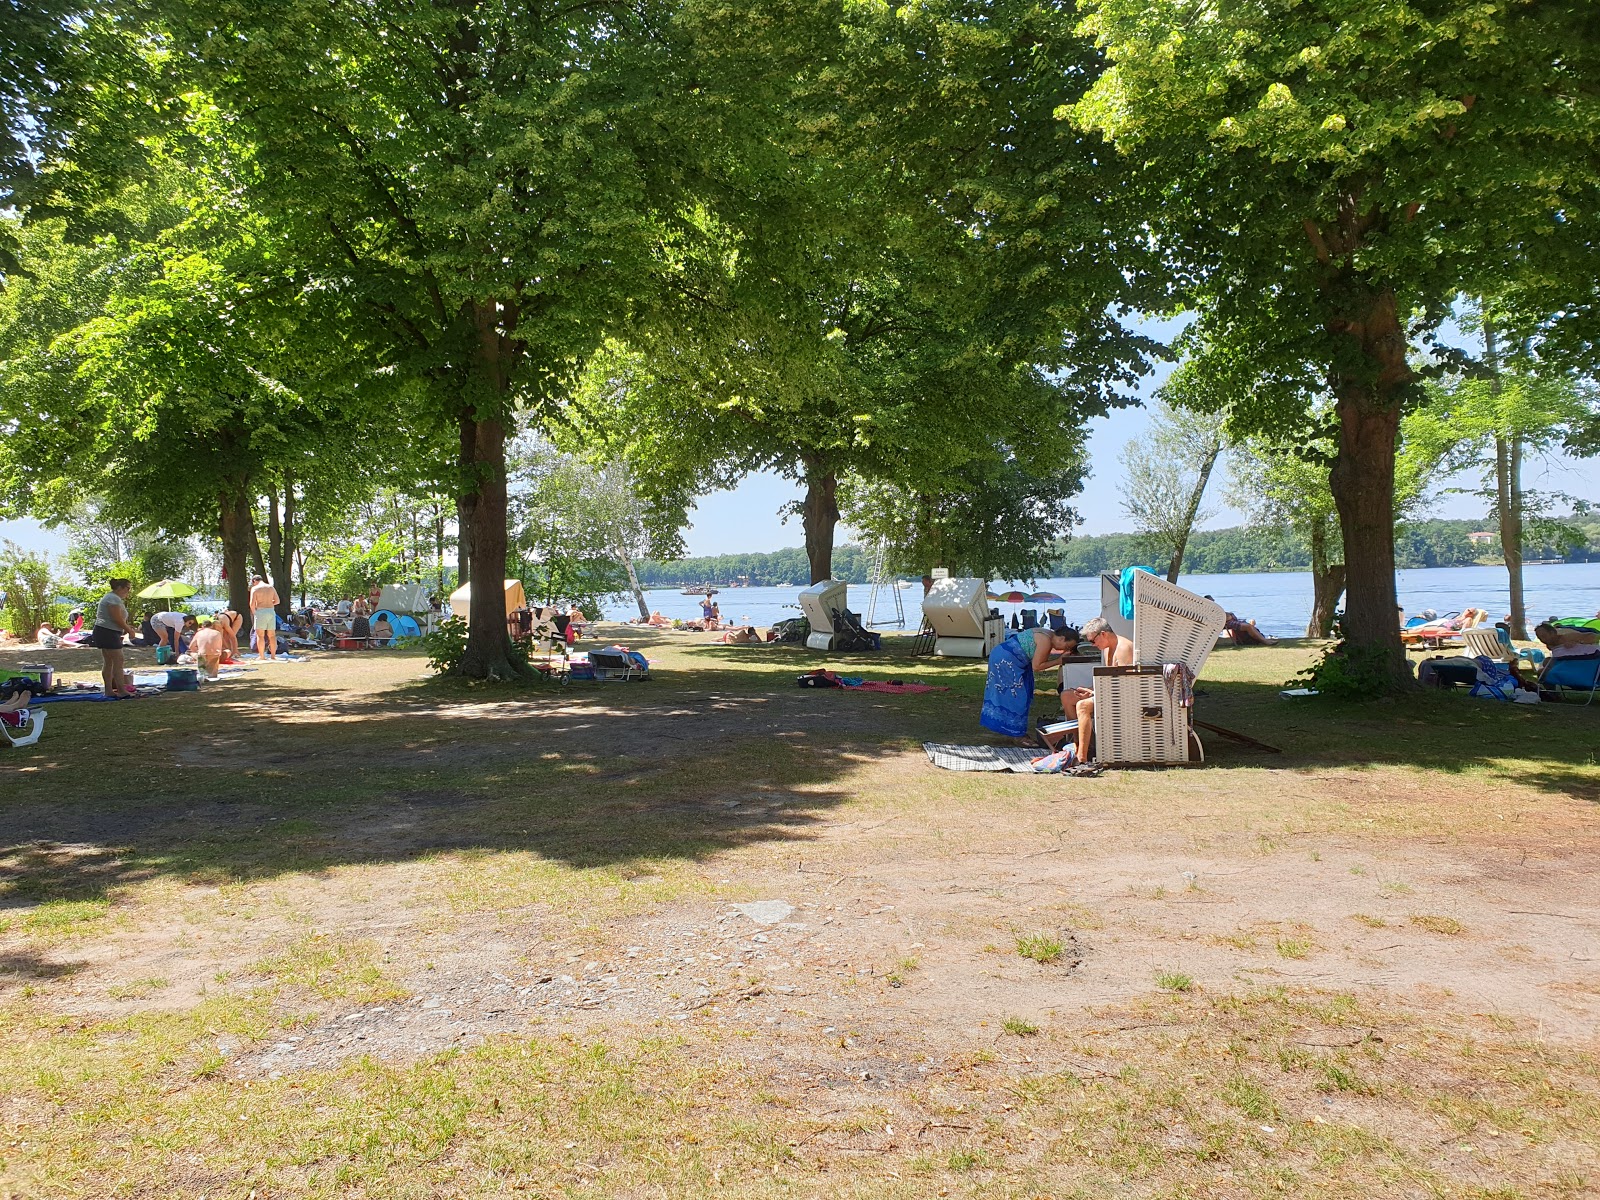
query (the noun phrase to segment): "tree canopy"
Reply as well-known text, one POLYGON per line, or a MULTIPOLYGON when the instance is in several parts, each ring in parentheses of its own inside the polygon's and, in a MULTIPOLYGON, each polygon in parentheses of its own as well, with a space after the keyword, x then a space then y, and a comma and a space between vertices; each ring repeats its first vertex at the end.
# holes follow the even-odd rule
POLYGON ((1215 347, 1218 358, 1248 365, 1258 387, 1234 418, 1243 431, 1282 432, 1306 426, 1306 398, 1324 387, 1335 397, 1337 447, 1330 478, 1343 529, 1348 572, 1347 637, 1355 644, 1383 649, 1396 675, 1405 670, 1395 621, 1393 471, 1400 415, 1423 396, 1409 352, 1433 336, 1459 293, 1524 269, 1523 250, 1579 221, 1593 240, 1592 216, 1580 207, 1592 194, 1600 131, 1590 53, 1575 46, 1592 22, 1579 5, 1532 2, 1468 6, 1449 0, 1201 5, 1185 0, 1087 0, 1085 23, 1111 64, 1080 102, 1062 114, 1109 139, 1126 158, 1153 235, 1175 274, 1178 296, 1201 311, 1197 335, 1215 347))

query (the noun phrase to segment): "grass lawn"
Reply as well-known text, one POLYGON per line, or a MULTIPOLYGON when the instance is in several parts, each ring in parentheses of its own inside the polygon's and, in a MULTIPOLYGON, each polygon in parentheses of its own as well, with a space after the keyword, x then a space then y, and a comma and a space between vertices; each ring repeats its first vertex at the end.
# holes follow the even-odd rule
MULTIPOLYGON (((426 680, 423 659, 400 651, 269 665, 196 694, 55 707, 40 745, 0 754, 0 1197, 684 1197, 1586 1197, 1600 1192, 1600 708, 1501 705, 1442 692, 1364 706, 1280 699, 1278 689, 1313 653, 1300 645, 1218 652, 1202 678, 1198 715, 1282 748, 1272 755, 1209 736, 1203 769, 1114 770, 1095 780, 945 773, 928 766, 921 741, 991 741, 976 723, 982 664, 722 645, 628 630, 657 666, 650 683, 505 688, 426 680), (947 685, 949 691, 908 696, 797 689, 794 675, 825 663, 847 672, 947 685)), ((0 655, 94 677, 96 654, 0 655)))

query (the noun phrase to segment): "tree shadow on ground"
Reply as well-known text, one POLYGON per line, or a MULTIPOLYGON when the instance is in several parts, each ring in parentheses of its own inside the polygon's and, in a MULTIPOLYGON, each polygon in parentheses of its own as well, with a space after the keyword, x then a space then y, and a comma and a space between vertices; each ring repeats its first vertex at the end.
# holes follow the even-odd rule
POLYGON ((1469 697, 1465 689, 1453 692, 1430 689, 1397 698, 1363 702, 1338 702, 1317 697, 1285 698, 1277 686, 1250 683, 1203 681, 1195 715, 1279 747, 1283 754, 1263 754, 1216 737, 1207 736, 1208 761, 1302 772, 1331 767, 1408 766, 1451 776, 1480 771, 1547 792, 1600 803, 1600 722, 1577 706, 1503 704, 1469 697))
POLYGON ((573 868, 646 869, 667 860, 700 860, 753 843, 806 842, 827 821, 826 812, 854 795, 846 780, 862 761, 902 741, 906 726, 878 719, 840 723, 837 714, 775 689, 768 695, 714 676, 657 684, 487 689, 408 684, 365 695, 303 687, 282 676, 230 680, 225 688, 129 703, 61 705, 53 739, 28 760, 27 785, 2 802, 6 836, 0 843, 0 905, 101 897, 116 887, 160 876, 215 883, 331 869, 342 864, 416 860, 461 850, 521 851, 573 868))
MULTIPOLYGON (((44 742, 0 761, 18 783, 0 802, 0 906, 103 897, 112 888, 160 876, 212 884, 328 870, 343 864, 409 861, 466 850, 519 851, 572 868, 646 872, 664 860, 699 861, 746 845, 810 841, 839 804, 856 797, 855 775, 872 758, 914 752, 921 741, 993 742, 975 721, 984 676, 979 662, 908 658, 903 652, 850 656, 810 654, 797 647, 734 647, 705 643, 675 648, 690 665, 648 683, 496 687, 410 678, 364 693, 299 682, 288 672, 241 677, 207 691, 131 703, 60 705, 44 742), (950 687, 948 692, 903 696, 798 689, 794 676, 823 664, 875 678, 909 678, 950 687)), ((1283 748, 1270 755, 1207 734, 1208 767, 1304 772, 1395 764, 1454 774, 1480 769, 1543 791, 1600 802, 1595 709, 1506 706, 1434 692, 1375 705, 1285 700, 1276 685, 1204 679, 1196 715, 1283 748)))

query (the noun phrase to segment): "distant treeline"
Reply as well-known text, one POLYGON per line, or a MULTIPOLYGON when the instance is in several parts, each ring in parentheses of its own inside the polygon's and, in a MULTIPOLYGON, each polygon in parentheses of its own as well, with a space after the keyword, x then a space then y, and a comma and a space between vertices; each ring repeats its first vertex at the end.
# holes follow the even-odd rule
MULTIPOLYGON (((1309 570, 1309 551, 1303 540, 1290 533, 1246 526, 1195 532, 1188 543, 1183 569, 1186 574, 1217 574, 1309 570)), ((802 549, 792 548, 771 552, 691 558, 669 563, 644 562, 637 565, 641 581, 647 588, 744 582, 752 586, 804 585, 809 582, 809 563, 802 549)), ((1474 543, 1468 535, 1494 527, 1469 520, 1426 520, 1406 524, 1396 531, 1396 566, 1402 569, 1466 566, 1499 560, 1499 542, 1474 543)), ((1087 577, 1141 562, 1156 566, 1136 534, 1111 534, 1075 538, 1061 545, 1050 577, 1087 577)), ((1529 546, 1524 555, 1529 559, 1564 559, 1568 561, 1600 561, 1600 523, 1591 517, 1570 521, 1588 534, 1587 546, 1566 553, 1557 545, 1529 546)), ((834 550, 834 577, 857 584, 870 582, 871 554, 866 548, 847 544, 834 550)))
MULTIPOLYGON (((742 582, 752 586, 807 585, 810 581, 809 559, 802 548, 787 548, 769 553, 746 553, 690 558, 669 562, 645 561, 635 564, 640 581, 646 587, 676 587, 704 583, 722 585, 742 582)), ((833 577, 852 583, 870 582, 872 562, 870 551, 858 546, 848 544, 835 548, 833 555, 833 577)))

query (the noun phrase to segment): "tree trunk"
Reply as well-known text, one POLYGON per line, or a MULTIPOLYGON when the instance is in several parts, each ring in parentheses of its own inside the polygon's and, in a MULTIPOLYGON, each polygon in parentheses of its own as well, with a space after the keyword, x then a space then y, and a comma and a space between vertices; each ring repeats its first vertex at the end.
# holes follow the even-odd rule
POLYGON ((222 494, 219 498, 219 535, 222 547, 223 568, 227 581, 229 607, 237 612, 246 613, 249 607, 250 570, 248 545, 251 527, 250 505, 244 486, 240 485, 234 492, 222 494))
POLYGON ((1484 329, 1486 358, 1490 371, 1490 390, 1494 399, 1499 430, 1495 439, 1496 463, 1496 505, 1503 559, 1508 573, 1510 607, 1508 625, 1511 638, 1526 641, 1527 631, 1523 568, 1523 498, 1521 482, 1522 439, 1514 432, 1507 432, 1511 423, 1506 421, 1501 398, 1503 389, 1495 328, 1491 322, 1485 320, 1484 329))
POLYGON ((267 497, 268 534, 267 563, 272 584, 279 596, 277 612, 286 618, 292 609, 294 544, 295 533, 294 522, 295 511, 292 480, 285 479, 281 521, 278 499, 276 491, 269 491, 267 497))
MULTIPOLYGON (((474 303, 472 314, 478 336, 479 385, 487 393, 486 404, 473 410, 471 425, 470 469, 462 495, 470 498, 471 587, 467 641, 457 673, 472 679, 509 679, 532 675, 531 669, 513 662, 503 582, 507 563, 508 535, 507 515, 506 426, 502 414, 508 410, 510 354, 500 312, 494 304, 474 303)), ((468 452, 466 424, 462 428, 462 452, 468 452)))
POLYGON ((643 590, 637 575, 633 558, 625 549, 621 549, 618 554, 625 569, 629 584, 637 605, 641 620, 648 621, 650 613, 643 590))
POLYGON ((255 519, 256 514, 254 503, 248 503, 243 515, 245 542, 249 556, 252 572, 265 580, 268 575, 259 538, 258 528, 255 519))
POLYGON ((1211 474, 1222 448, 1220 439, 1203 460, 1185 512, 1181 528, 1175 531, 1174 547, 1166 577, 1168 582, 1176 584, 1180 573, 1187 544, 1211 474))
POLYGON ((806 548, 813 585, 831 579, 835 529, 840 516, 836 501, 837 476, 819 461, 807 459, 804 478, 806 490, 802 514, 806 548))
POLYGON ((474 509, 477 497, 474 473, 476 446, 476 426, 470 411, 464 411, 459 420, 460 445, 458 466, 461 478, 457 499, 458 587, 471 582, 472 576, 474 509))
POLYGON ((1331 636, 1339 599, 1345 588, 1345 567, 1343 563, 1329 563, 1328 558, 1328 529, 1325 519, 1318 519, 1311 525, 1309 538, 1313 589, 1313 607, 1306 633, 1307 638, 1327 638, 1331 636))
POLYGON ((1413 380, 1393 291, 1364 289, 1362 310, 1349 318, 1329 322, 1329 329, 1346 341, 1336 349, 1328 376, 1339 420, 1338 450, 1329 476, 1340 519, 1345 551, 1347 605, 1342 629, 1344 640, 1353 649, 1383 650, 1389 660, 1387 674, 1396 689, 1409 685, 1412 674, 1400 640, 1394 554, 1394 481, 1401 399, 1413 380))
POLYGON ((435 568, 437 580, 437 592, 442 602, 447 596, 444 562, 444 522, 443 506, 435 502, 433 506, 433 528, 435 543, 435 568))

